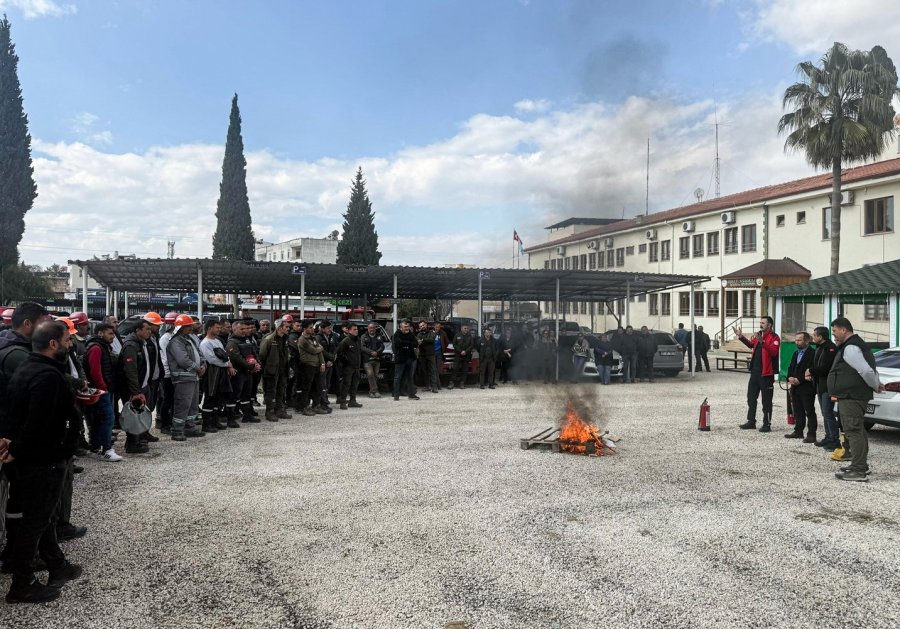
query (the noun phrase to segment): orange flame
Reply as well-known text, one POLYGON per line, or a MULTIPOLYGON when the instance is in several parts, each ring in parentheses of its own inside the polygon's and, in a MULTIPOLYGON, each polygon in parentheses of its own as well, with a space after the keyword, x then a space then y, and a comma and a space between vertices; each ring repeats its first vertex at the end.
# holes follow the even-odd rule
POLYGON ((593 443, 595 454, 600 457, 603 453, 604 445, 600 437, 599 427, 584 420, 571 402, 567 402, 566 411, 560 431, 560 448, 565 451, 578 454, 587 454, 587 444, 593 443))

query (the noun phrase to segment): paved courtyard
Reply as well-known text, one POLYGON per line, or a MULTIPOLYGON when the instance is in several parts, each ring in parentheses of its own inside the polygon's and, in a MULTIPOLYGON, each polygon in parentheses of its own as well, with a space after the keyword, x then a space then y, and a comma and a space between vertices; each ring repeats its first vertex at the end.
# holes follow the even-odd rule
POLYGON ((837 482, 832 475, 838 466, 813 446, 785 439, 784 394, 776 394, 776 430, 768 435, 736 429, 744 414, 745 375, 714 373, 634 385, 556 387, 526 386, 422 394, 422 401, 361 398, 364 409, 246 427, 179 444, 161 440, 149 454, 114 465, 82 458, 86 471, 76 479, 75 522, 89 526, 88 536, 65 545, 70 559, 85 566, 85 577, 67 586, 60 600, 44 606, 0 606, 0 628, 338 628, 713 627, 889 627, 900 620, 900 431, 877 429, 871 435, 872 482, 866 485, 837 482), (567 394, 589 398, 600 423, 622 438, 619 456, 596 458, 520 450, 519 440, 557 422, 567 394), (713 432, 696 431, 698 406, 706 395, 712 402, 713 432))

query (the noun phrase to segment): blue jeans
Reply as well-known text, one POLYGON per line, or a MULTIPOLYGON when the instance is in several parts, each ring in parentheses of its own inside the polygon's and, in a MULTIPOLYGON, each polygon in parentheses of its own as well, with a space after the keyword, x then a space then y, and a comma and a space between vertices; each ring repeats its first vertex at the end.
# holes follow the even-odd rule
POLYGON ((830 395, 827 391, 818 394, 819 402, 823 418, 823 422, 825 431, 825 439, 828 441, 839 442, 840 432, 837 420, 834 415, 834 403, 831 399, 830 395))
POLYGON ((399 362, 395 364, 393 389, 393 397, 399 397, 401 388, 406 384, 407 394, 410 396, 416 395, 417 392, 414 380, 414 376, 417 363, 416 359, 412 359, 404 362, 399 362))
POLYGON ((611 365, 597 365, 600 378, 601 384, 607 385, 610 383, 611 365))
POLYGON ((100 447, 102 452, 112 448, 112 432, 114 421, 113 403, 112 394, 108 392, 101 396, 97 403, 93 405, 90 411, 91 417, 91 446, 96 447, 100 447))
POLYGON ((622 372, 623 378, 623 382, 634 382, 637 375, 638 358, 636 354, 632 355, 623 355, 622 358, 623 368, 622 372))

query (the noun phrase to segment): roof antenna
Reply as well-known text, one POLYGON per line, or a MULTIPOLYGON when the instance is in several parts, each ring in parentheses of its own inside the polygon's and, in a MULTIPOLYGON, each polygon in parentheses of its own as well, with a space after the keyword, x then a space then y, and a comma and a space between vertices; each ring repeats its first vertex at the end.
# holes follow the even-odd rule
POLYGON ((719 125, 717 117, 717 106, 716 104, 715 115, 715 165, 714 169, 715 175, 715 197, 720 198, 720 168, 719 145, 719 125))
POLYGON ((649 214, 649 186, 650 164, 650 139, 648 136, 647 143, 647 153, 646 176, 646 186, 645 209, 645 216, 649 214))

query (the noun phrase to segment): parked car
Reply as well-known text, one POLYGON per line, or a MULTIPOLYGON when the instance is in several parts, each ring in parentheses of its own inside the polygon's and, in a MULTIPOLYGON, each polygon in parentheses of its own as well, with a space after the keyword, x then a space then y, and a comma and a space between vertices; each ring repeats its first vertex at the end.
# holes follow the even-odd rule
MULTIPOLYGON (((379 383, 382 389, 391 387, 393 382, 393 373, 394 367, 391 338, 380 324, 376 323, 377 329, 376 333, 381 339, 385 347, 381 357, 378 376, 379 383)), ((348 321, 337 321, 333 322, 333 331, 343 338, 344 333, 344 328, 350 323, 355 323, 359 329, 359 335, 367 334, 367 326, 373 321, 361 320, 350 320, 348 321)), ((364 383, 368 386, 367 375, 364 368, 360 368, 360 384, 364 383)))
MULTIPOLYGON (((449 384, 453 376, 455 353, 453 347, 453 340, 463 324, 456 321, 440 321, 441 325, 449 340, 449 346, 445 350, 442 360, 438 367, 439 377, 443 385, 449 384)), ((480 362, 478 356, 477 350, 474 350, 469 365, 468 374, 466 378, 466 383, 472 383, 477 382, 480 362)), ((476 339, 476 347, 477 345, 477 329, 472 327, 466 320, 465 324, 470 325, 470 332, 476 339)))
MULTIPOLYGON (((569 321, 559 320, 559 335, 571 333, 576 335, 582 331, 581 327, 577 322, 569 321)), ((547 328, 553 332, 556 330, 556 320, 552 319, 542 319, 539 323, 539 329, 547 328)))
POLYGON ((894 347, 883 350, 875 355, 876 366, 882 383, 886 390, 882 393, 876 393, 866 409, 865 421, 866 427, 870 428, 876 424, 900 428, 900 347, 894 347))
MULTIPOLYGON (((578 334, 561 333, 558 341, 559 355, 559 379, 564 380, 571 380, 574 367, 572 349, 578 338, 578 334)), ((578 379, 599 379, 599 371, 593 358, 590 358, 583 366, 580 374, 578 374, 578 379)), ((613 350, 613 364, 611 368, 611 377, 622 377, 622 362, 620 354, 613 350)), ((592 335, 584 335, 592 350, 600 344, 600 339, 592 335)))
MULTIPOLYGON (((667 332, 655 330, 650 330, 656 339, 658 347, 654 359, 654 372, 660 372, 669 377, 675 377, 685 369, 684 358, 684 349, 676 340, 673 335, 667 332)), ((611 340, 614 336, 615 330, 611 330, 606 333, 611 340)), ((639 335, 640 331, 635 329, 635 335, 639 335)))

